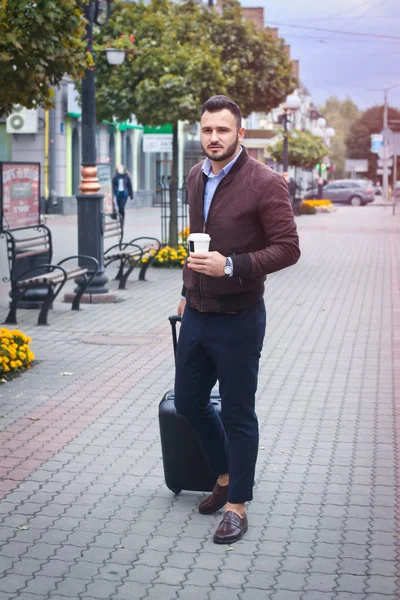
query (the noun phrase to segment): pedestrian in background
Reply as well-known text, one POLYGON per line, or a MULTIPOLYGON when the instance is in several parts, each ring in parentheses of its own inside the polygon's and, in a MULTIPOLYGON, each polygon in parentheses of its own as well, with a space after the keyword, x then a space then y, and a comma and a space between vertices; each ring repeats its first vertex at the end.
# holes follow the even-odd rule
POLYGON ((214 542, 221 544, 236 542, 249 528, 244 504, 252 499, 259 438, 255 401, 260 357, 266 326, 266 314, 264 302, 264 282, 267 275, 296 263, 300 256, 299 243, 286 181, 281 175, 249 156, 241 143, 245 135, 240 108, 227 96, 213 96, 203 105, 200 130, 202 148, 207 158, 192 168, 187 181, 191 233, 207 233, 211 238, 209 253, 191 253, 183 270, 184 285, 178 311, 182 318, 176 361, 175 408, 194 428, 211 470, 215 475, 217 482, 211 495, 199 504, 199 513, 212 514, 226 505, 225 515, 214 535, 214 542), (221 419, 210 400, 210 393, 218 379, 221 398, 221 419))
POLYGON ((293 206, 295 204, 297 189, 298 191, 298 185, 294 179, 292 178, 290 178, 288 185, 290 197, 293 206))
POLYGON ((122 164, 117 167, 116 172, 113 178, 113 191, 122 221, 124 221, 125 215, 125 206, 127 202, 128 198, 133 199, 133 191, 131 178, 128 172, 122 164))

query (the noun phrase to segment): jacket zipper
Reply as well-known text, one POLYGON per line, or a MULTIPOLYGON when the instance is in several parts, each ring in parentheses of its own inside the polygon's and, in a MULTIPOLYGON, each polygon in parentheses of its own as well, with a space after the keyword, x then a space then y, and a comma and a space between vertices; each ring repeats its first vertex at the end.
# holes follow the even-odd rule
MULTIPOLYGON (((207 223, 209 219, 210 213, 213 207, 216 196, 218 191, 226 176, 219 182, 219 183, 216 189, 215 190, 209 209, 207 217, 207 220, 203 222, 203 233, 207 232, 206 231, 207 223)), ((203 194, 203 217, 204 215, 204 192, 203 194)), ((205 186, 204 189, 205 191, 205 186)))
MULTIPOLYGON (((214 193, 209 209, 206 221, 203 221, 203 233, 206 233, 207 222, 208 222, 210 214, 211 211, 218 191, 225 177, 219 182, 219 183, 214 193)), ((203 305, 202 284, 202 280, 203 276, 204 275, 200 274, 199 279, 199 285, 200 307, 200 311, 203 311, 203 305)), ((205 183, 203 183, 203 219, 204 217, 204 201, 205 187, 205 183)))

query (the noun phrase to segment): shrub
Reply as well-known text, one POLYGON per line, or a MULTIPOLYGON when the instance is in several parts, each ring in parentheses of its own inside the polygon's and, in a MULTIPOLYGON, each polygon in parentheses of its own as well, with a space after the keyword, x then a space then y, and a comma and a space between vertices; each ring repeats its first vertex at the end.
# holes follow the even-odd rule
POLYGON ((0 377, 9 376, 13 374, 30 368, 31 364, 35 357, 29 346, 32 340, 19 330, 9 330, 5 328, 0 328, 0 377))

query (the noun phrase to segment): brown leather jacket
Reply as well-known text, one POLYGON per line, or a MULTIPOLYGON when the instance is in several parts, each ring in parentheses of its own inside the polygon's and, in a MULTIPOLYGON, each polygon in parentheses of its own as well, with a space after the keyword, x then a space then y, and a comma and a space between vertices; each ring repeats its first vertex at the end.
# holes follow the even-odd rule
POLYGON ((233 277, 213 277, 196 273, 185 264, 183 270, 184 294, 189 305, 199 311, 230 313, 254 306, 263 297, 266 275, 295 264, 300 256, 299 241, 286 182, 283 177, 258 161, 248 156, 244 149, 232 168, 219 184, 212 200, 206 224, 203 217, 203 206, 205 185, 207 178, 202 172, 202 163, 195 165, 190 172, 187 180, 190 216, 190 229, 192 233, 206 232, 211 236, 210 251, 216 251, 233 259, 233 277))

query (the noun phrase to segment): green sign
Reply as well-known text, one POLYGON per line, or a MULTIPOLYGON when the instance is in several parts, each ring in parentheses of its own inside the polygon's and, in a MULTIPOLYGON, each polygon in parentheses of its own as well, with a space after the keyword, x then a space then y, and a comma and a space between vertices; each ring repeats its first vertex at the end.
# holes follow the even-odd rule
POLYGON ((170 124, 165 124, 165 125, 153 127, 148 126, 144 126, 144 134, 172 134, 173 132, 173 126, 170 124))

